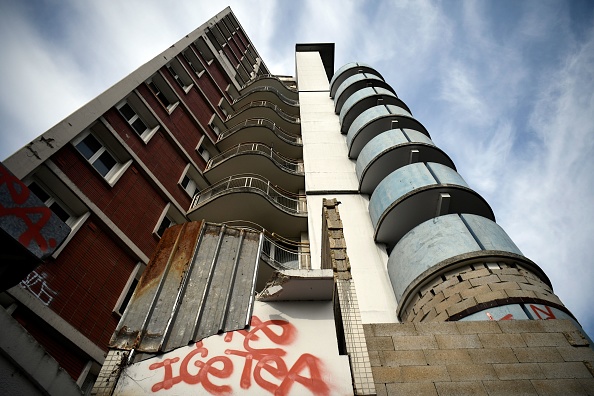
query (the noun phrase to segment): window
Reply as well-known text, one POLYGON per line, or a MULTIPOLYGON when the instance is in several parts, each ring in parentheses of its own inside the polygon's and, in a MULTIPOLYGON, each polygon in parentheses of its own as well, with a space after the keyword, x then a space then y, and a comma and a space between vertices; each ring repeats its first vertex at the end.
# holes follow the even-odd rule
POLYGON ((153 93, 165 108, 169 109, 173 104, 171 102, 167 97, 157 86, 152 80, 148 80, 147 84, 153 93))
MULTIPOLYGON (((159 124, 156 118, 146 107, 140 98, 136 94, 132 94, 125 100, 116 105, 116 107, 122 116, 143 141, 145 143, 147 143, 159 128, 159 124)), ((172 97, 168 96, 170 102, 173 102, 172 97)), ((176 107, 173 107, 168 111, 170 112, 176 107)), ((160 90, 162 91, 162 86, 160 86, 160 90)))
POLYGON ((187 221, 187 219, 182 213, 182 209, 176 206, 171 203, 167 203, 161 215, 154 228, 153 233, 159 240, 164 233, 166 229, 177 224, 181 224, 187 221))
POLYGON ((196 180, 193 174, 198 174, 194 169, 190 167, 189 163, 182 175, 182 177, 179 182, 179 184, 186 192, 191 198, 200 191, 197 184, 196 180))
POLYGON ((114 171, 118 163, 105 147, 101 144, 93 134, 89 133, 75 145, 78 150, 93 166, 103 177, 107 179, 109 174, 114 171))
POLYGON ((194 73, 200 78, 205 71, 205 69, 204 68, 194 53, 191 49, 188 49, 182 53, 182 55, 194 73))
POLYGON ((208 162, 211 157, 211 155, 209 151, 202 145, 200 145, 197 147, 197 151, 199 154, 204 160, 208 162))
POLYGON ((146 123, 142 120, 131 106, 126 102, 125 102, 117 107, 120 113, 126 120, 139 136, 145 134, 148 129, 146 123))
POLYGON ((178 85, 183 89, 185 93, 189 92, 192 86, 192 81, 190 77, 182 66, 177 59, 165 66, 178 85))
POLYGON ((32 181, 28 186, 29 190, 35 194, 45 205, 51 209, 53 213, 65 223, 70 226, 74 217, 72 213, 67 209, 66 205, 62 203, 54 197, 48 193, 37 181, 32 181))
POLYGON ((179 104, 178 98, 175 92, 171 87, 165 80, 161 74, 157 73, 145 82, 151 91, 165 109, 171 114, 179 104))
POLYGON ((176 224, 167 214, 161 221, 157 230, 156 233, 159 237, 160 238, 162 237, 166 229, 176 224))
POLYGON ((140 277, 142 272, 142 263, 137 263, 135 267, 131 273, 129 278, 120 295, 113 310, 113 312, 121 316, 125 311, 126 308, 129 303, 134 292, 139 282, 140 277))
POLYGON ((130 159, 126 162, 119 161, 118 159, 95 134, 90 131, 94 128, 100 130, 101 128, 96 123, 91 129, 84 132, 72 141, 73 144, 79 152, 112 187, 131 164, 133 159, 130 159))
POLYGON ((52 257, 56 258, 68 244, 90 215, 89 210, 79 198, 45 165, 41 165, 36 170, 34 174, 27 177, 23 181, 34 194, 50 208, 54 214, 70 227, 71 231, 63 243, 53 252, 52 257))

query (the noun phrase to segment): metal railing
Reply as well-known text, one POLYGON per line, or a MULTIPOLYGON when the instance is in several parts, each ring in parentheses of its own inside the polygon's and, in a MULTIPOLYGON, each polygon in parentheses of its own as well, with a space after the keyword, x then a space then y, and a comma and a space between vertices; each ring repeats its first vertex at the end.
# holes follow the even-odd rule
POLYGON ((298 107, 300 101, 291 99, 282 94, 279 90, 271 86, 261 86, 259 87, 255 87, 247 92, 243 94, 233 101, 234 104, 245 98, 250 95, 256 92, 271 92, 277 95, 278 98, 288 105, 298 107))
POLYGON ((269 108, 275 111, 278 116, 284 120, 291 123, 298 124, 300 123, 300 118, 291 115, 286 113, 279 107, 273 103, 268 101, 262 100, 264 101, 253 101, 241 107, 227 117, 227 120, 229 120, 236 116, 240 113, 245 111, 251 108, 269 108))
MULTIPOLYGON (((254 83, 263 79, 274 79, 278 81, 280 83, 288 90, 295 93, 298 93, 296 87, 293 87, 286 84, 279 76, 271 74, 263 74, 251 80, 242 86, 241 89, 242 90, 246 88, 254 83)), ((288 76, 282 76, 285 77, 290 77, 288 76)))
POLYGON ((229 158, 244 154, 255 154, 267 156, 280 168, 290 173, 299 174, 303 174, 303 162, 287 158, 274 151, 271 147, 261 143, 242 143, 210 159, 207 164, 205 170, 211 169, 229 158))
POLYGON ((228 177, 218 182, 194 196, 189 210, 191 211, 200 205, 217 197, 225 194, 246 189, 258 192, 265 196, 271 203, 288 213, 296 215, 306 215, 307 211, 305 196, 292 193, 284 190, 258 175, 246 174, 228 177))
POLYGON ((297 145, 302 145, 302 141, 300 136, 292 134, 283 130, 282 128, 278 126, 273 122, 267 119, 259 118, 250 118, 224 131, 220 132, 218 138, 217 142, 218 142, 225 138, 242 129, 249 127, 264 127, 269 129, 280 139, 290 144, 297 145))
POLYGON ((272 267, 280 270, 287 269, 311 269, 311 263, 310 246, 308 242, 299 242, 288 239, 274 233, 271 233, 256 223, 240 220, 235 220, 224 223, 232 227, 259 232, 263 234, 263 241, 261 259, 267 263, 272 267))

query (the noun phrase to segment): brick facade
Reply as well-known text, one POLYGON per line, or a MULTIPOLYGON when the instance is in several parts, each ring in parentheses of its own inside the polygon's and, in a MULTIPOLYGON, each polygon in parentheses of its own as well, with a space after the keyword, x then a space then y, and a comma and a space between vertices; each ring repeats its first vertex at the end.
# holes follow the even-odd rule
POLYGON ((505 321, 380 324, 369 324, 364 327, 377 395, 415 394, 424 395, 507 395, 515 394, 538 395, 586 395, 594 393, 594 352, 579 330, 568 320, 519 320, 505 321))
POLYGON ((553 292, 550 286, 533 273, 516 263, 481 263, 464 266, 443 276, 432 279, 401 311, 401 321, 406 322, 418 322, 456 320, 471 313, 494 306, 522 302, 532 302, 551 305, 563 309, 563 304, 553 292))

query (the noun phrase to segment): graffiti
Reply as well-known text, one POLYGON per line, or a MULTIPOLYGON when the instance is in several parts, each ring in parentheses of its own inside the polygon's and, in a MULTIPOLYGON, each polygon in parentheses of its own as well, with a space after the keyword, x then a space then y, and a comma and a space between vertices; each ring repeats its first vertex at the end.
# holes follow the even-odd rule
POLYGON ((177 384, 184 382, 191 385, 200 384, 208 393, 217 395, 233 393, 233 387, 228 384, 214 384, 213 379, 227 379, 233 374, 235 367, 231 357, 238 357, 244 360, 239 383, 241 389, 251 389, 253 382, 261 388, 275 395, 288 395, 295 383, 299 383, 314 395, 330 395, 330 389, 323 379, 323 367, 320 359, 310 353, 304 353, 289 367, 285 360, 287 352, 283 347, 290 345, 294 341, 297 332, 295 326, 284 320, 274 320, 262 321, 256 316, 252 316, 250 331, 242 330, 225 333, 224 342, 230 343, 235 335, 243 336, 243 349, 226 349, 225 354, 208 358, 209 352, 201 340, 183 359, 177 357, 150 364, 149 370, 162 370, 163 380, 156 383, 150 388, 154 392, 170 389, 177 384), (267 344, 273 343, 275 347, 260 348, 260 341, 268 341, 267 344), (174 376, 174 371, 179 371, 178 375, 174 376))
POLYGON ((532 304, 528 305, 534 313, 538 319, 542 319, 546 320, 551 319, 556 319, 556 317, 551 308, 547 306, 540 306, 545 308, 544 309, 532 304))
POLYGON ((40 274, 35 271, 30 272, 26 278, 21 281, 20 286, 28 290, 40 300, 46 306, 50 304, 53 299, 57 294, 57 292, 48 287, 45 277, 48 276, 44 273, 40 274))
MULTIPOLYGON (((514 318, 512 313, 508 314, 497 320, 501 321, 508 320, 513 320, 514 318)), ((488 312, 486 312, 486 314, 490 321, 494 321, 495 320, 493 316, 488 312)))
POLYGON ((0 204, 0 217, 14 216, 24 222, 25 226, 25 231, 21 233, 18 239, 23 246, 28 247, 33 242, 37 244, 42 252, 46 252, 50 248, 56 247, 57 241, 53 238, 46 239, 42 236, 41 231, 52 216, 51 210, 42 204, 34 207, 24 206, 31 195, 29 189, 17 177, 13 175, 4 167, 0 165, 0 187, 6 185, 10 198, 11 202, 4 202, 4 204, 11 204, 18 205, 8 207, 0 204))

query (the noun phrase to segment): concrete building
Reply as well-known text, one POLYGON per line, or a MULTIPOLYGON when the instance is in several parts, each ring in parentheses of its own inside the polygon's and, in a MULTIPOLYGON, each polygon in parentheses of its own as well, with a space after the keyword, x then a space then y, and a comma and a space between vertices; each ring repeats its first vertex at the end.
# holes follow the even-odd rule
POLYGON ((72 232, 49 259, 1 297, 13 333, 33 336, 41 357, 48 351, 47 367, 70 376, 57 387, 52 378, 42 379, 32 364, 15 358, 19 350, 2 348, 14 370, 31 379, 30 387, 59 395, 79 388, 97 394, 193 393, 364 394, 460 394, 560 393, 568 389, 582 395, 594 390, 594 354, 577 321, 553 292, 547 275, 519 250, 498 224, 488 203, 461 178, 449 157, 431 141, 430 134, 375 68, 362 63, 349 63, 334 71, 334 44, 296 44, 296 76, 272 76, 230 8, 220 13, 6 160, 6 167, 60 213, 72 232))

